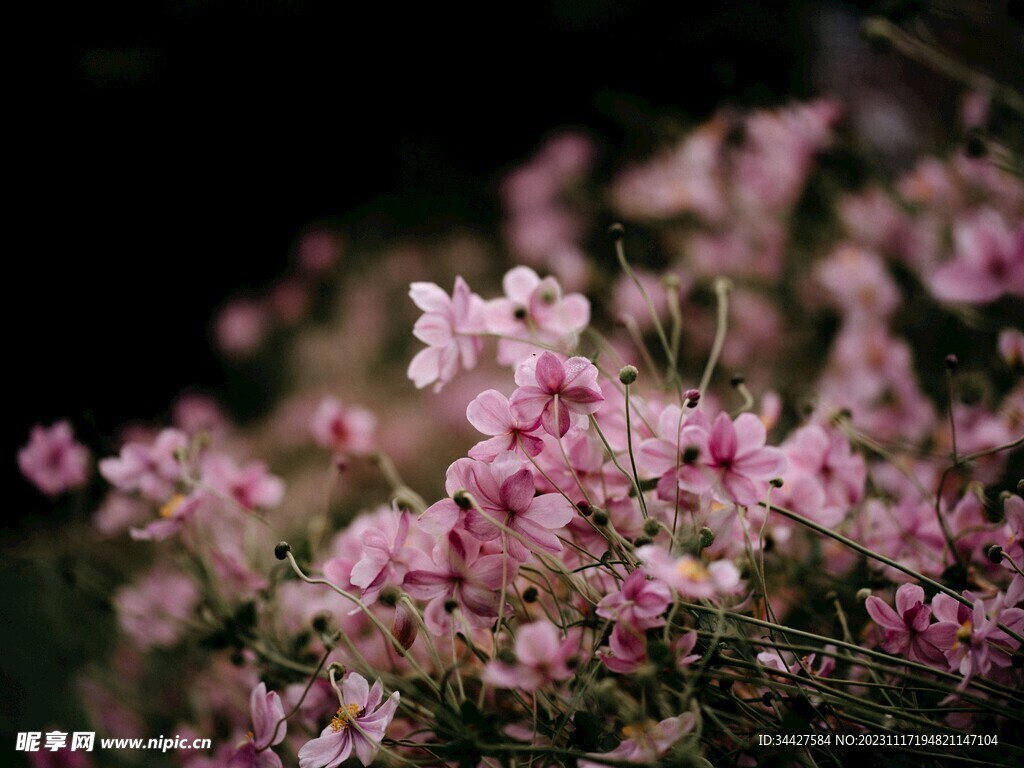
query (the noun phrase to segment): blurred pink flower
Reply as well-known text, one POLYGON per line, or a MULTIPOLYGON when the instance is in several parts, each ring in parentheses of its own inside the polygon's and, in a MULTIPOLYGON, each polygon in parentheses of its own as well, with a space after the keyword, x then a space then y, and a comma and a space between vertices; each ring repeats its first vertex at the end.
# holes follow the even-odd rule
POLYGON ((318 444, 339 454, 367 454, 374 449, 374 435, 377 421, 375 415, 369 410, 359 406, 345 406, 335 397, 325 397, 320 403, 310 422, 310 431, 318 444))
POLYGON ((744 505, 754 504, 765 495, 767 480, 779 476, 785 471, 786 460, 779 448, 765 447, 766 431, 762 422, 755 415, 748 413, 739 414, 734 423, 726 413, 720 413, 712 424, 708 440, 709 467, 715 476, 724 495, 721 501, 731 500, 744 505))
POLYGON ((939 267, 927 282, 938 300, 950 302, 983 303, 992 301, 1006 294, 1024 296, 1024 227, 1014 227, 994 210, 983 209, 955 226, 954 233, 954 259, 939 267))
POLYGON ((672 600, 671 591, 665 583, 655 578, 650 578, 644 569, 638 568, 626 578, 618 592, 611 593, 602 598, 595 610, 598 616, 628 625, 638 630, 644 630, 665 625, 662 617, 672 600))
POLYGON ((239 467, 234 460, 225 454, 215 453, 206 456, 202 464, 202 482, 216 493, 233 500, 244 509, 250 511, 260 508, 276 507, 284 497, 284 483, 280 478, 270 475, 265 464, 259 461, 250 462, 243 467, 239 467))
POLYGON ((100 474, 119 490, 128 492, 137 491, 147 499, 159 503, 166 501, 174 492, 181 477, 181 456, 188 447, 188 436, 176 429, 163 429, 151 445, 134 442, 126 443, 118 457, 102 459, 99 464, 100 474))
POLYGON ((709 599, 737 592, 740 587, 740 573, 734 564, 727 560, 718 560, 705 565, 701 559, 687 554, 675 559, 664 549, 657 545, 649 544, 636 549, 636 555, 651 575, 665 583, 679 594, 688 598, 709 599))
POLYGON ((383 687, 378 679, 371 690, 365 678, 354 672, 348 674, 341 684, 343 702, 328 726, 324 728, 319 737, 308 742, 300 748, 298 755, 300 768, 336 768, 353 755, 365 766, 372 764, 387 728, 394 717, 401 696, 397 690, 383 703, 383 687))
POLYGON ((579 640, 571 636, 563 638, 557 628, 548 621, 537 621, 523 626, 517 630, 514 648, 515 663, 509 664, 502 661, 489 661, 483 672, 483 682, 501 688, 514 688, 527 691, 534 691, 546 685, 569 679, 574 675, 573 657, 579 653, 579 640))
POLYGON ((194 582, 183 573, 165 568, 159 568, 145 574, 135 582, 120 588, 112 598, 121 628, 140 649, 173 646, 186 630, 186 626, 199 599, 199 592, 194 582))
POLYGON ((250 709, 253 728, 247 741, 237 749, 228 763, 227 768, 282 768, 282 762, 279 756, 268 748, 283 742, 287 731, 287 723, 284 719, 284 710, 278 692, 267 692, 265 683, 261 682, 252 691, 250 697, 250 709))
POLYGON ((239 298, 231 301, 221 309, 214 321, 214 338, 218 349, 225 354, 234 357, 243 358, 252 355, 262 343, 269 327, 267 312, 264 306, 255 300, 246 298, 239 298))
POLYGON ((68 421, 58 421, 48 428, 38 425, 32 427, 29 441, 18 453, 18 465, 22 474, 44 494, 52 496, 83 486, 88 481, 90 472, 90 455, 87 448, 75 441, 72 426, 68 421))

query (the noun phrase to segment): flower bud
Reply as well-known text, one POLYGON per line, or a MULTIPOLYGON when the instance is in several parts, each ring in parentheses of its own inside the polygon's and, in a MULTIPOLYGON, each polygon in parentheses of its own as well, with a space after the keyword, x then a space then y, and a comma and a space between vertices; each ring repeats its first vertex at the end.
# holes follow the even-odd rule
POLYGON ((469 494, 465 489, 461 489, 452 496, 453 500, 460 509, 466 510, 471 508, 472 506, 471 498, 469 494))
POLYGON ((856 595, 856 599, 862 602, 872 595, 870 588, 865 587, 857 591, 856 595))
POLYGON ((986 551, 986 555, 991 562, 997 564, 1001 563, 1004 555, 1004 550, 999 544, 992 544, 986 551))
POLYGON ((401 591, 395 585, 388 585, 380 592, 379 599, 382 604, 388 607, 395 607, 401 595, 401 591))
POLYGON ((525 603, 534 603, 538 598, 538 591, 535 587, 531 586, 524 590, 522 598, 525 603))
POLYGON ((632 365, 626 365, 620 369, 619 376, 620 382, 626 385, 633 384, 637 379, 638 375, 638 371, 636 367, 632 365))
POLYGON ((592 517, 594 523, 598 526, 604 526, 608 524, 610 518, 605 510, 601 509, 594 509, 592 517))
POLYGON ((695 408, 699 402, 701 395, 699 389, 691 388, 684 393, 684 396, 687 402, 687 407, 691 408, 695 408))
POLYGON ((289 543, 282 541, 277 544, 274 551, 276 559, 284 561, 287 557, 287 554, 292 550, 289 543))
POLYGON ((403 648, 407 650, 412 646, 417 636, 418 630, 418 626, 412 615, 412 609, 404 603, 397 603, 395 612, 391 628, 391 633, 403 648))
POLYGON ((582 516, 587 517, 591 516, 593 510, 590 504, 586 500, 582 500, 575 505, 582 516))
POLYGON ((715 537, 714 531, 707 526, 703 526, 699 531, 699 544, 701 550, 708 548, 714 543, 715 537))
POLYGON ((643 525, 643 531, 645 535, 653 538, 657 536, 661 529, 660 523, 655 518, 648 518, 643 525))
POLYGON ((608 237, 614 242, 621 242, 624 238, 624 226, 620 223, 613 223, 608 230, 608 237))
POLYGON ((445 612, 450 614, 454 612, 458 607, 458 602, 453 599, 449 599, 444 602, 444 608, 445 612))
POLYGON ((944 362, 946 369, 950 371, 953 371, 957 369, 959 363, 958 358, 955 354, 950 354, 945 357, 944 362))

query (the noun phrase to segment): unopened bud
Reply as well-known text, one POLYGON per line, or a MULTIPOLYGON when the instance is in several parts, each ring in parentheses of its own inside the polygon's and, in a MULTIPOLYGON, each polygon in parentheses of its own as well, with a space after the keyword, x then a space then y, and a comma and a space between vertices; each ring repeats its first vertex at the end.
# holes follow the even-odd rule
POLYGON ((335 661, 330 664, 328 668, 328 675, 332 672, 339 677, 343 677, 347 673, 347 669, 346 665, 335 661))
POLYGON ((525 603, 534 603, 538 598, 538 591, 535 587, 531 586, 524 590, 522 598, 525 603))
POLYGON ((284 560, 287 558, 287 554, 291 551, 291 545, 283 541, 276 545, 274 550, 275 556, 278 560, 284 560))
POLYGON ((730 380, 730 385, 735 388, 739 387, 745 383, 745 378, 741 375, 734 375, 730 380))
POLYGON ((418 626, 412 614, 412 609, 404 603, 398 603, 396 607, 391 629, 391 633, 403 649, 407 650, 412 646, 417 636, 418 630, 418 626))
POLYGON ((582 516, 587 517, 591 516, 593 512, 591 505, 586 500, 582 500, 575 505, 582 516))
POLYGON ((379 596, 379 601, 384 605, 388 607, 395 607, 399 600, 402 594, 400 589, 393 585, 387 585, 381 592, 379 596))
POLYGON ((594 509, 593 512, 592 519, 595 524, 599 526, 604 526, 608 524, 610 518, 605 510, 599 509, 594 509))
POLYGON ((953 371, 957 369, 959 363, 958 358, 955 354, 950 354, 945 357, 944 362, 946 369, 950 371, 953 371))
POLYGON ((608 230, 608 237, 614 242, 620 242, 624 237, 624 228, 622 224, 618 223, 613 223, 608 230))
POLYGON ((638 375, 638 371, 636 367, 632 365, 626 365, 620 369, 619 376, 620 381, 625 385, 633 384, 637 379, 638 375))
POLYGON ((708 548, 714 543, 715 538, 715 534, 713 530, 706 526, 702 526, 698 532, 699 540, 699 545, 701 550, 708 548))
POLYGON ((649 537, 645 536, 639 536, 634 539, 634 546, 639 547, 645 546, 651 544, 653 540, 649 537))
POLYGON ((771 486, 775 488, 780 488, 783 486, 784 482, 782 478, 777 477, 773 478, 769 481, 771 486))
POLYGON ((692 408, 696 407, 699 402, 701 395, 700 390, 693 388, 686 391, 684 395, 686 401, 687 407, 692 408))
POLYGON ((468 491, 463 489, 456 492, 453 496, 453 500, 460 509, 466 510, 472 508, 472 502, 468 491))
POLYGON ((455 599, 450 599, 445 601, 443 606, 446 613, 452 614, 458 607, 458 603, 455 599))
POLYGON ((870 589, 865 587, 857 591, 856 595, 856 599, 862 602, 872 595, 872 591, 870 589))
POLYGON ((1003 548, 997 544, 993 544, 987 549, 986 554, 989 560, 993 563, 998 564, 1002 562, 1004 554, 1003 548))
POLYGON ((504 648, 499 650, 496 656, 497 660, 507 665, 515 665, 517 661, 515 654, 510 648, 504 648))
POLYGON ((319 613, 313 617, 311 624, 314 630, 318 633, 322 633, 326 632, 329 626, 329 622, 330 616, 325 613, 319 613))
POLYGON ((1018 481, 1016 489, 1019 496, 1024 496, 1024 478, 1018 481))
POLYGON ((661 529, 660 523, 655 518, 648 518, 643 525, 643 533, 652 538, 657 536, 661 529))
POLYGON ((682 456, 682 462, 686 465, 691 465, 695 463, 700 456, 700 451, 699 447, 692 445, 688 445, 684 450, 682 456))

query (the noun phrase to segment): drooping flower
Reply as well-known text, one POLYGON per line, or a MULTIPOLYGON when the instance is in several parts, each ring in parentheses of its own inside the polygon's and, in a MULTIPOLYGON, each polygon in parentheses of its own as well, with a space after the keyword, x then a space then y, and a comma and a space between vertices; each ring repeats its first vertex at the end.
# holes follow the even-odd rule
POLYGON ((75 440, 72 427, 68 421, 59 421, 47 428, 37 424, 32 428, 29 441, 18 453, 18 464, 22 474, 43 493, 49 496, 55 496, 65 491, 80 487, 88 481, 90 456, 87 449, 75 440))
POLYGON ((370 689, 366 679, 357 673, 352 672, 341 683, 342 701, 330 723, 326 726, 319 737, 308 742, 299 750, 299 768, 335 768, 353 755, 365 766, 370 765, 378 752, 386 730, 393 718, 401 696, 397 690, 383 702, 383 687, 378 679, 370 689))
POLYGON ((471 291, 461 276, 456 278, 451 298, 436 284, 421 282, 411 283, 409 295, 416 305, 426 313, 414 324, 414 335, 429 346, 414 357, 408 368, 408 376, 419 389, 433 383, 437 392, 454 377, 460 366, 466 369, 475 367, 482 344, 481 335, 486 332, 483 300, 471 291))
POLYGON ((500 660, 489 662, 482 673, 484 682, 502 688, 514 688, 527 691, 533 691, 552 683, 569 679, 574 673, 571 661, 579 651, 578 639, 570 636, 563 638, 557 628, 549 622, 537 621, 521 627, 517 631, 514 648, 515 663, 510 664, 500 660))
POLYGON ((515 380, 519 387, 509 400, 512 414, 531 429, 540 424, 547 433, 557 437, 565 436, 571 426, 586 427, 588 415, 594 413, 599 409, 604 397, 597 382, 598 371, 591 361, 581 357, 573 357, 564 362, 551 352, 544 352, 539 357, 526 360, 516 371, 515 380))

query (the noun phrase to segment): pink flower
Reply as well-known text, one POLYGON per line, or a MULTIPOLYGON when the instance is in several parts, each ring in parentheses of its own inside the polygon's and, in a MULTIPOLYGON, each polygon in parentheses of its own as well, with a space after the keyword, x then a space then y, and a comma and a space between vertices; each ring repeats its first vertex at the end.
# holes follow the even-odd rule
POLYGON ((572 637, 562 638, 558 629, 551 622, 539 621, 520 627, 516 634, 514 653, 516 661, 513 665, 498 661, 489 662, 483 672, 483 682, 502 688, 514 688, 527 691, 534 691, 546 685, 568 679, 574 675, 572 660, 579 652, 579 640, 572 637))
POLYGON ((436 284, 421 282, 411 283, 409 294, 413 301, 425 313, 414 325, 414 335, 429 346, 414 357, 408 368, 408 375, 418 389, 433 383, 436 392, 453 379, 460 366, 466 369, 475 367, 482 344, 481 335, 486 332, 483 299, 472 293, 462 277, 456 277, 451 298, 436 284))
POLYGON ((367 409, 357 406, 344 407, 339 400, 333 397, 326 397, 320 403, 310 423, 310 431, 318 444, 339 454, 367 454, 374 448, 373 436, 376 426, 376 417, 367 409))
POLYGON ((1024 610, 1016 607, 1004 607, 1004 595, 998 594, 986 604, 981 598, 974 598, 969 592, 963 595, 974 600, 972 609, 944 594, 937 594, 933 600, 933 607, 937 620, 936 631, 941 633, 941 648, 944 652, 950 669, 959 671, 968 680, 976 674, 989 675, 993 667, 1006 668, 1010 666, 1012 656, 1019 644, 997 626, 1000 622, 1019 634, 1024 626, 1024 610))
POLYGON ((499 615, 500 590, 503 580, 510 583, 518 566, 502 554, 480 556, 480 542, 453 529, 437 543, 432 554, 432 567, 408 572, 405 577, 404 588, 413 597, 429 601, 423 615, 427 628, 435 635, 441 636, 450 632, 452 604, 459 610, 462 620, 471 628, 478 629, 490 626, 499 615))
POLYGON ((474 497, 482 512, 472 508, 465 511, 464 523, 466 530, 481 541, 503 540, 507 554, 519 562, 525 562, 531 555, 529 544, 550 553, 561 552, 562 546, 555 532, 570 523, 576 511, 560 493, 535 494, 535 486, 531 472, 523 466, 522 460, 513 452, 507 451, 498 455, 490 466, 467 459, 456 461, 466 482, 462 487, 474 497), (519 536, 509 534, 498 526, 503 526, 519 536))
POLYGON ((336 768, 353 754, 364 766, 368 766, 375 758, 386 730, 393 718, 401 695, 396 691, 382 704, 383 689, 379 679, 370 690, 367 680, 357 673, 351 673, 341 682, 342 703, 328 726, 324 729, 319 737, 308 742, 300 749, 298 755, 300 768, 336 768))
POLYGON ((604 399, 597 381, 598 370, 590 361, 581 357, 572 357, 563 363, 553 353, 545 352, 535 359, 531 358, 520 365, 514 378, 519 387, 513 394, 509 402, 513 414, 531 430, 540 424, 546 432, 556 437, 564 436, 571 426, 586 427, 588 414, 596 413, 604 399))
POLYGON ((661 580, 685 598, 708 599, 736 592, 740 585, 740 574, 735 565, 727 560, 714 561, 706 566, 700 559, 687 554, 675 559, 664 549, 656 545, 646 545, 636 549, 636 556, 654 577, 661 580))
POLYGON ((779 449, 765 446, 766 432, 764 425, 755 415, 748 413, 740 414, 734 423, 725 413, 720 413, 712 425, 708 441, 709 465, 716 476, 725 496, 721 500, 731 500, 744 505, 752 505, 765 495, 766 488, 765 481, 782 474, 786 466, 785 458, 779 449))
POLYGON ((930 624, 931 609, 924 604, 924 593, 921 587, 911 584, 903 584, 896 592, 896 611, 876 596, 868 596, 865 606, 872 619, 885 630, 885 637, 881 648, 890 653, 904 655, 911 660, 935 666, 944 666, 943 652, 940 646, 942 632, 930 624))
POLYGON ((268 748, 279 744, 284 739, 287 731, 287 721, 284 721, 284 713, 280 696, 275 692, 267 692, 265 683, 261 682, 252 691, 250 697, 250 706, 253 729, 245 743, 238 748, 228 763, 228 768, 282 768, 281 758, 268 748))
POLYGON ((849 442, 843 434, 834 430, 827 430, 819 425, 812 424, 801 428, 791 434, 782 448, 788 463, 787 471, 800 470, 813 474, 824 487, 826 504, 847 508, 858 503, 863 496, 866 477, 866 469, 863 457, 851 451, 849 442))
POLYGON ((1005 294, 1024 295, 1024 229, 1010 225, 995 210, 985 209, 957 225, 954 232, 954 259, 940 267, 928 281, 933 294, 941 301, 975 303, 990 302, 1005 294))
POLYGON ((1024 333, 1013 329, 1008 328, 1002 330, 999 335, 997 345, 1000 357, 1010 366, 1019 368, 1024 366, 1024 333))
POLYGON ((168 647, 175 644, 182 635, 199 599, 199 593, 194 581, 176 570, 158 569, 145 574, 136 583, 124 586, 115 595, 113 601, 117 611, 120 626, 139 648, 168 647))
POLYGON ((266 465, 258 461, 250 462, 241 468, 229 457, 223 454, 211 454, 203 463, 202 480, 211 490, 234 501, 245 510, 252 510, 277 506, 284 497, 284 485, 281 479, 268 473, 266 465))
MULTIPOLYGON (((624 726, 621 732, 624 739, 614 750, 593 757, 599 757, 612 761, 618 761, 654 764, 676 742, 695 728, 697 719, 694 713, 685 713, 679 716, 668 718, 658 722, 649 720, 624 726)), ((606 768, 607 763, 583 759, 579 761, 579 768, 606 768)))
POLYGON ((672 600, 671 591, 665 583, 657 579, 649 579, 645 570, 641 568, 634 571, 627 577, 619 591, 605 596, 598 604, 595 612, 601 617, 626 624, 638 630, 644 630, 665 625, 662 616, 672 600))
POLYGON ((503 336, 498 345, 498 362, 505 365, 518 364, 536 350, 535 344, 547 345, 563 350, 569 349, 575 345, 578 335, 590 321, 590 305, 586 298, 576 292, 563 297, 561 286, 553 277, 542 279, 530 268, 521 266, 512 269, 502 278, 505 297, 489 301, 486 306, 487 327, 490 332, 503 336))
POLYGON ((153 443, 148 445, 132 441, 124 446, 118 457, 102 459, 99 464, 100 472, 109 482, 122 491, 139 491, 145 498, 158 503, 166 501, 174 492, 181 475, 180 456, 188 447, 188 439, 184 432, 173 429, 166 429, 161 431, 153 443))
POLYGON ((542 440, 533 434, 536 428, 528 428, 513 414, 507 398, 496 390, 488 389, 477 396, 467 407, 466 415, 470 423, 481 433, 493 436, 489 439, 478 443, 470 449, 468 455, 472 458, 487 462, 492 461, 502 451, 520 451, 530 456, 537 456, 543 448, 542 440))
POLYGON ((237 358, 251 357, 263 342, 269 327, 267 311, 261 303, 249 298, 239 298, 231 301, 221 309, 214 322, 214 335, 217 346, 226 355, 237 358))
POLYGON ((710 425, 702 411, 685 412, 675 405, 665 407, 658 418, 656 436, 642 441, 637 449, 637 465, 646 473, 660 477, 657 487, 658 498, 673 502, 681 490, 701 493, 711 489, 711 474, 705 469, 709 458, 707 446, 710 425))
POLYGON ((386 585, 400 586, 410 567, 427 567, 427 558, 420 550, 406 546, 409 530, 409 512, 402 512, 385 519, 380 527, 370 527, 362 533, 362 556, 352 568, 349 578, 351 584, 361 588, 364 603, 372 604, 386 585))
POLYGON ((32 428, 29 441, 18 453, 18 463, 21 473, 43 493, 49 496, 55 496, 65 491, 83 486, 89 478, 90 455, 86 448, 75 441, 72 427, 68 421, 60 421, 47 428, 37 424, 32 428))

